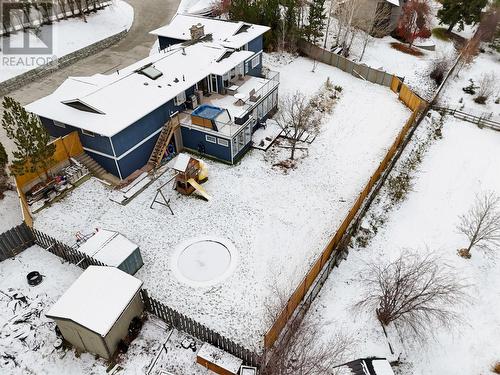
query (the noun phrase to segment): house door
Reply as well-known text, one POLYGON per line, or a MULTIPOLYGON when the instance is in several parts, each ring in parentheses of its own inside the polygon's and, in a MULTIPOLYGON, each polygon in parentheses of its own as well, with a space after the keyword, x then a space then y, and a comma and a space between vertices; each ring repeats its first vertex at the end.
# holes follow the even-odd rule
POLYGON ((211 74, 209 78, 209 91, 212 93, 216 93, 218 92, 218 88, 217 77, 216 75, 211 74))

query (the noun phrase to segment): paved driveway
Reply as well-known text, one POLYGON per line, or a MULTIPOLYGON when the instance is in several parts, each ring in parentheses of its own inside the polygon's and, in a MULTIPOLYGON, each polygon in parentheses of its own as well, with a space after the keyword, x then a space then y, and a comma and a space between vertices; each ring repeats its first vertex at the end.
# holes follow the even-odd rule
MULTIPOLYGON (((148 33, 152 30, 169 22, 177 10, 180 0, 126 0, 134 9, 134 22, 129 32, 125 38, 113 46, 96 54, 81 60, 8 94, 22 103, 27 104, 54 91, 68 76, 83 76, 106 72, 121 68, 149 55, 150 50, 156 38, 148 33)), ((4 145, 9 153, 13 149, 13 144, 6 136, 2 127, 0 125, 0 140, 4 145)), ((4 112, 0 105, 0 115, 4 112)))

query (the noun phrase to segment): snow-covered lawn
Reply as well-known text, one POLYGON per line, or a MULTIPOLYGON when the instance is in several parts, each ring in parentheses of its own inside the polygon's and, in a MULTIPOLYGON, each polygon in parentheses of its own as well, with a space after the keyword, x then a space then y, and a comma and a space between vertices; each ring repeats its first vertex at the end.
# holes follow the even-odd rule
POLYGON ((68 243, 73 243, 76 231, 88 232, 97 227, 117 230, 139 244, 145 264, 136 276, 143 280, 151 295, 224 335, 251 348, 259 348, 267 326, 264 317, 264 300, 269 292, 269 286, 276 283, 286 289, 294 288, 335 231, 407 119, 410 113, 390 90, 357 79, 334 68, 319 63, 312 73, 313 62, 305 58, 282 58, 281 63, 274 57, 267 59, 271 68, 281 72, 281 94, 298 90, 310 95, 316 92, 329 77, 332 83, 344 87, 331 115, 326 116, 319 135, 310 147, 309 154, 298 162, 298 167, 287 174, 271 165, 277 160, 260 150, 251 150, 238 165, 229 166, 208 160, 209 180, 203 186, 213 198, 209 203, 192 196, 181 196, 166 186, 163 192, 170 198, 174 216, 166 208, 159 205, 149 208, 158 187, 167 181, 166 173, 125 207, 109 201, 110 191, 92 178, 61 201, 35 215, 35 227, 68 243), (171 261, 176 245, 191 238, 210 235, 226 238, 235 245, 239 260, 234 273, 217 285, 209 287, 192 287, 178 280, 172 270, 171 261))
MULTIPOLYGON (((368 43, 363 55, 363 46, 366 39, 366 35, 362 30, 358 30, 351 47, 349 59, 387 72, 404 78, 406 84, 407 84, 420 95, 426 99, 432 98, 432 93, 436 88, 436 84, 429 76, 432 66, 433 61, 445 57, 453 60, 458 54, 452 41, 444 41, 432 36, 428 39, 415 41, 415 46, 424 46, 435 45, 435 51, 428 50, 421 48, 416 49, 422 53, 422 56, 414 56, 404 53, 392 48, 391 43, 400 43, 397 39, 387 36, 382 38, 368 37, 368 43)), ((430 1, 432 11, 431 24, 431 29, 437 27, 442 27, 437 18, 437 12, 441 5, 437 0, 430 1)), ((329 29, 326 47, 329 48, 335 43, 337 26, 336 28, 337 19, 332 18, 329 29)), ((465 38, 472 36, 472 28, 468 27, 463 33, 465 38)), ((324 38, 320 45, 324 46, 324 38)), ((329 6, 327 1, 327 10, 329 6)))
MULTIPOLYGON (((111 5, 95 13, 88 15, 86 24, 81 18, 72 18, 55 22, 49 26, 42 26, 42 28, 52 27, 53 49, 52 54, 60 58, 68 54, 116 34, 124 30, 128 30, 132 24, 134 16, 133 8, 129 4, 122 0, 115 0, 111 5)), ((8 66, 3 63, 0 72, 0 82, 6 80, 39 66, 30 64, 32 66, 8 66)), ((25 35, 23 32, 18 32, 9 36, 11 46, 22 46, 25 35)), ((9 56, 0 51, 0 60, 9 56)), ((0 37, 0 44, 1 42, 4 37, 0 37)), ((29 38, 33 40, 36 38, 29 38)))
MULTIPOLYGON (((390 214, 387 220, 366 248, 352 248, 346 261, 342 262, 338 269, 334 269, 310 311, 310 318, 325 324, 324 332, 342 328, 357 340, 352 358, 371 356, 391 357, 386 340, 374 314, 353 315, 352 307, 360 298, 361 286, 355 275, 368 264, 385 259, 394 259, 405 249, 436 252, 441 260, 453 266, 465 281, 473 285, 469 293, 474 297, 471 304, 462 306, 460 311, 465 322, 456 323, 454 333, 441 329, 432 332, 436 335, 422 346, 406 341, 401 357, 403 364, 399 374, 430 375, 455 374, 489 374, 491 365, 500 359, 498 340, 500 336, 500 263, 498 258, 494 261, 479 250, 473 252, 471 260, 465 260, 457 255, 457 249, 466 246, 466 238, 457 232, 456 227, 460 215, 466 212, 473 203, 477 192, 494 191, 500 195, 500 175, 497 170, 500 157, 500 133, 491 130, 481 129, 469 123, 447 117, 443 129, 443 138, 434 141, 424 158, 414 181, 414 188, 405 201, 390 214)), ((375 212, 382 207, 376 205, 371 210, 375 212)))
POLYGON ((488 117, 495 121, 500 122, 500 104, 494 102, 500 99, 500 54, 487 49, 486 52, 480 53, 471 65, 464 67, 456 77, 455 73, 446 85, 446 88, 439 100, 439 104, 452 108, 455 108, 474 115, 488 117), (472 79, 475 86, 480 86, 483 75, 492 73, 496 76, 494 82, 489 82, 489 85, 495 85, 494 89, 494 93, 484 105, 474 103, 474 99, 477 95, 471 95, 464 92, 463 88, 470 85, 469 79, 472 79))
POLYGON ((19 200, 17 192, 13 191, 6 191, 4 198, 0 200, 0 234, 8 230, 17 225, 21 224, 22 218, 19 200))

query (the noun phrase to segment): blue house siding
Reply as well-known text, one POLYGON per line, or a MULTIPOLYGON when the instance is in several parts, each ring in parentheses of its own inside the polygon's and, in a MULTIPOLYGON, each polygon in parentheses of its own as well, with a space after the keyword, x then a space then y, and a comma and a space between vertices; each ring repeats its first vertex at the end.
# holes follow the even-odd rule
MULTIPOLYGON (((115 159, 111 157, 107 157, 87 150, 85 152, 92 158, 101 166, 108 172, 118 177, 120 177, 116 164, 115 159)), ((122 175, 123 179, 124 178, 126 177, 122 175)))
POLYGON ((257 77, 261 77, 262 75, 262 54, 259 54, 259 64, 252 68, 252 61, 256 56, 253 57, 245 61, 245 70, 246 74, 252 76, 257 77))
POLYGON ((102 136, 96 133, 94 136, 88 136, 82 133, 81 129, 66 124, 64 128, 54 125, 54 121, 50 119, 46 118, 40 117, 41 122, 46 128, 50 135, 54 137, 61 137, 66 135, 76 130, 79 134, 79 137, 83 147, 90 149, 112 156, 113 154, 111 145, 109 137, 102 136))
POLYGON ((184 40, 181 40, 167 37, 159 36, 158 37, 160 48, 162 50, 172 45, 178 44, 184 42, 184 40))
POLYGON ((263 49, 263 37, 262 35, 254 39, 248 43, 248 50, 256 53, 261 52, 263 49))
MULTIPOLYGON (((171 100, 164 104, 142 118, 112 137, 113 146, 117 157, 119 157, 123 154, 161 128, 165 124, 172 114, 185 109, 185 105, 177 106, 174 105, 174 100, 171 100)), ((191 86, 186 92, 186 99, 195 92, 195 86, 191 86)), ((147 152, 149 157, 153 147, 147 152)), ((142 165, 138 167, 139 169, 142 165)))
POLYGON ((182 138, 184 147, 196 151, 200 152, 200 144, 204 149, 204 153, 214 157, 223 161, 231 163, 231 150, 230 146, 231 142, 228 140, 229 144, 228 147, 206 141, 206 136, 207 134, 203 132, 196 129, 190 129, 186 127, 181 127, 182 138))
POLYGON ((118 160, 118 164, 123 178, 127 177, 136 170, 144 166, 147 162, 151 154, 153 148, 159 136, 159 134, 153 137, 135 149, 125 156, 118 160))

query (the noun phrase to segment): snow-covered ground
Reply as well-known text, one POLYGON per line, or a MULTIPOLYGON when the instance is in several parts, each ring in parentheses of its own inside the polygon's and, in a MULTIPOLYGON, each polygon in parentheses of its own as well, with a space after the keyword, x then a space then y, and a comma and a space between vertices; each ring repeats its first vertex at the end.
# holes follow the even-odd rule
MULTIPOLYGON (((404 53, 392 48, 391 43, 401 43, 390 36, 380 38, 368 37, 368 43, 363 55, 363 49, 364 41, 367 36, 363 31, 358 30, 350 50, 350 59, 404 78, 406 84, 426 99, 430 98, 433 91, 437 88, 435 83, 429 76, 434 61, 445 57, 453 60, 458 54, 452 41, 444 41, 432 36, 428 39, 421 41, 416 41, 414 45, 434 45, 436 50, 432 51, 417 48, 422 54, 422 56, 415 56, 404 53)), ((337 19, 332 18, 327 39, 326 48, 329 48, 335 40, 336 26, 337 19)), ((436 14, 441 5, 436 1, 431 1, 432 9, 431 28, 440 27, 436 14)), ((465 37, 469 37, 472 33, 473 28, 467 27, 463 33, 465 37)), ((321 44, 323 47, 324 39, 321 44)))
POLYGON ((495 101, 500 99, 500 54, 487 49, 485 52, 479 54, 471 65, 464 67, 458 74, 454 74, 451 79, 447 82, 445 90, 439 100, 439 105, 455 108, 474 115, 488 117, 495 121, 500 122, 500 104, 495 101), (494 85, 494 92, 485 104, 478 104, 473 100, 477 95, 471 95, 464 92, 462 89, 470 85, 469 79, 473 80, 474 86, 480 86, 483 75, 494 73, 494 81, 488 82, 488 86, 494 85))
MULTIPOLYGON (((403 364, 399 373, 419 375, 466 374, 489 374, 490 366, 499 359, 498 340, 500 333, 500 262, 494 261, 479 250, 473 252, 472 259, 466 260, 457 255, 457 250, 465 246, 467 239, 456 231, 459 216, 467 211, 473 203, 477 192, 494 191, 500 195, 500 176, 497 163, 500 159, 500 137, 498 132, 478 128, 472 124, 448 117, 444 121, 442 139, 434 141, 424 158, 415 177, 413 190, 404 201, 393 211, 366 248, 352 248, 346 261, 333 271, 310 310, 310 318, 325 324, 324 332, 343 328, 357 339, 354 358, 369 356, 391 357, 386 340, 374 314, 353 315, 352 306, 359 301, 362 288, 355 275, 368 264, 385 259, 394 259, 405 249, 436 252, 443 263, 449 264, 472 286, 470 292, 474 298, 471 304, 461 306, 460 311, 464 321, 455 325, 456 330, 448 332, 445 328, 434 331, 435 338, 421 345, 406 341, 401 358, 403 364)), ((370 209, 375 212, 383 208, 379 205, 370 209)))
POLYGON ((203 15, 209 14, 211 12, 213 5, 218 2, 214 0, 181 0, 178 9, 178 13, 184 14, 203 15))
POLYGON ((327 65, 318 64, 312 73, 313 63, 310 59, 285 56, 266 56, 268 65, 281 73, 280 95, 298 90, 308 95, 314 94, 329 77, 332 83, 344 87, 331 115, 326 115, 319 135, 309 149, 308 155, 300 159, 296 168, 285 173, 272 165, 289 150, 266 153, 253 149, 234 167, 207 160, 209 179, 203 187, 214 198, 208 202, 189 196, 180 196, 167 185, 163 191, 170 199, 175 216, 162 206, 149 207, 159 186, 167 181, 167 175, 161 177, 125 207, 109 201, 111 192, 94 179, 89 180, 62 200, 35 216, 35 227, 68 243, 73 243, 76 231, 88 232, 97 227, 117 230, 139 244, 145 264, 136 276, 143 280, 151 295, 224 335, 251 348, 259 348, 266 329, 264 301, 273 284, 289 292, 301 279, 333 234, 407 119, 410 113, 390 90, 355 78, 327 65), (218 285, 207 287, 192 287, 176 279, 171 267, 171 258, 177 245, 191 238, 207 235, 228 238, 235 246, 240 258, 234 273, 218 285))
MULTIPOLYGON (((52 28, 53 44, 52 56, 61 57, 116 34, 131 27, 134 16, 133 8, 129 4, 122 0, 114 0, 113 4, 95 13, 88 15, 86 24, 81 18, 72 18, 55 22, 49 26, 42 26, 42 28, 52 28)), ((6 80, 39 66, 28 61, 29 66, 19 64, 14 66, 2 64, 0 71, 0 82, 6 80)), ((12 47, 22 46, 25 35, 23 32, 18 32, 9 36, 10 40, 9 42, 12 47)), ((9 56, 0 51, 0 60, 9 56)), ((30 40, 36 42, 36 38, 31 36, 30 40)), ((0 37, 0 43, 2 43, 5 37, 0 37)), ((41 46, 39 41, 37 45, 41 46)))
POLYGON ((0 200, 0 234, 8 230, 17 225, 21 224, 22 218, 19 200, 17 192, 13 191, 6 191, 4 198, 0 200))
MULTIPOLYGON (((55 323, 44 316, 51 306, 81 274, 81 269, 66 262, 35 245, 14 258, 0 263, 0 364, 2 374, 20 375, 25 374, 65 374, 69 375, 94 374, 107 374, 108 363, 101 359, 96 359, 94 355, 86 353, 76 356, 74 350, 55 349, 53 345, 57 338, 55 332, 55 323), (27 284, 26 277, 27 273, 36 270, 44 275, 43 281, 39 286, 32 287, 27 284), (24 296, 27 303, 21 302, 24 296)), ((197 375, 207 374, 206 369, 195 363, 197 351, 202 344, 183 333, 167 328, 162 321, 153 316, 149 315, 139 335, 132 343, 127 353, 117 356, 117 366, 121 367, 120 374, 145 374, 147 369, 151 375, 160 375, 164 369, 176 375, 188 374, 197 375), (186 343, 193 342, 195 350, 183 348, 186 343)))

